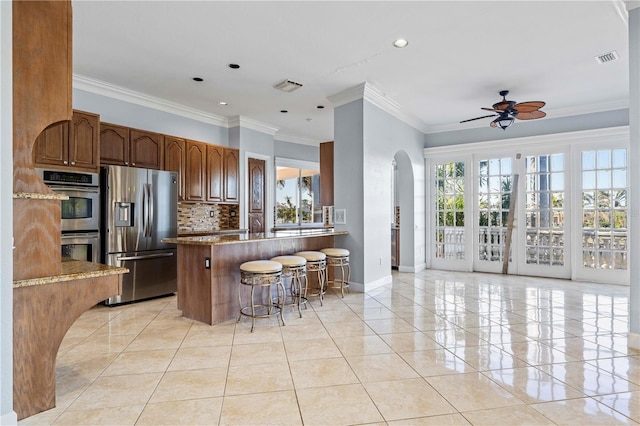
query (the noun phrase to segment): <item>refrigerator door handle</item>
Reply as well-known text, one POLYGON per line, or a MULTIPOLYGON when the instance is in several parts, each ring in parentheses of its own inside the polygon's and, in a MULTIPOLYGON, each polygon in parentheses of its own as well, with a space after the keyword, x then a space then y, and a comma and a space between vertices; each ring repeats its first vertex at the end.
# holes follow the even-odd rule
POLYGON ((142 187, 142 236, 146 237, 147 235, 147 220, 148 212, 146 184, 142 187))
POLYGON ((148 255, 139 256, 135 256, 117 257, 116 259, 119 261, 126 261, 139 260, 152 259, 166 257, 171 257, 175 254, 171 253, 162 253, 158 254, 148 255))
POLYGON ((153 195, 153 185, 148 183, 148 201, 149 205, 148 216, 148 237, 151 237, 153 232, 154 224, 155 202, 153 195))

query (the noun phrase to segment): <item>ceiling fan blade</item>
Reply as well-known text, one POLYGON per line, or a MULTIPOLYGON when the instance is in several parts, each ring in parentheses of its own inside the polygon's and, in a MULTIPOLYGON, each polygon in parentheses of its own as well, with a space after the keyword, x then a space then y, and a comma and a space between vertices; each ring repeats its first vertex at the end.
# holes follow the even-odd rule
POLYGON ((514 117, 520 120, 530 120, 535 119, 542 118, 546 116, 546 113, 542 111, 536 110, 528 112, 520 112, 514 117))
POLYGON ((520 113, 525 113, 532 112, 538 110, 543 107, 546 103, 542 101, 528 101, 530 102, 525 102, 519 103, 514 106, 514 109, 518 111, 520 113))
POLYGON ((499 114, 491 114, 493 115, 488 115, 474 118, 461 121, 460 123, 463 123, 480 119, 497 116, 499 114))

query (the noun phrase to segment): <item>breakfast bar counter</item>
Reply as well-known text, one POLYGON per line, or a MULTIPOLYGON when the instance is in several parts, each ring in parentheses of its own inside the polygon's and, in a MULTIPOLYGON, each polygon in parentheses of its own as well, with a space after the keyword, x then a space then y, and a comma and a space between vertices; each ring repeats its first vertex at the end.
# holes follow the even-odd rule
POLYGON ((163 242, 177 244, 178 262, 178 297, 177 304, 184 317, 203 322, 211 325, 237 318, 239 310, 238 301, 238 287, 240 279, 240 265, 247 261, 269 259, 276 256, 287 255, 306 250, 318 250, 329 247, 334 247, 334 236, 345 235, 349 232, 330 229, 299 230, 279 231, 271 233, 251 233, 181 237, 164 239, 163 242))
POLYGON ((56 385, 55 367, 58 350, 65 335, 71 326, 83 313, 102 300, 121 293, 122 274, 127 273, 129 269, 76 260, 63 260, 57 269, 62 272, 44 277, 13 281, 13 381, 14 409, 20 419, 55 407, 56 385))

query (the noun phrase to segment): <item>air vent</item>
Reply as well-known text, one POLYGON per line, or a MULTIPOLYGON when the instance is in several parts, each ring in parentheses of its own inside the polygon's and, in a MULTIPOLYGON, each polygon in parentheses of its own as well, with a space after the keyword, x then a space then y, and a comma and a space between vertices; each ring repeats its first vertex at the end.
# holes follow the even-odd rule
POLYGON ((607 53, 594 57, 598 62, 598 63, 602 64, 614 61, 618 59, 618 55, 616 51, 612 51, 607 53))
POLYGON ((273 86, 274 88, 287 92, 292 92, 298 89, 303 86, 302 84, 289 80, 285 80, 273 86))

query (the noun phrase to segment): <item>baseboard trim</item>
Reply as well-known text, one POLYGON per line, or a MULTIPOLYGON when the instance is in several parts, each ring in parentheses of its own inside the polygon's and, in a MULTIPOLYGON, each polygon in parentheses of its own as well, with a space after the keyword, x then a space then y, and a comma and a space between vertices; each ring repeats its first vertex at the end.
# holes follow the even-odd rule
POLYGON ((628 347, 635 349, 640 349, 640 334, 636 333, 629 333, 628 336, 628 347))
POLYGON ((0 417, 0 425, 17 425, 17 414, 15 411, 11 411, 7 413, 6 413, 1 416, 0 417))
POLYGON ((426 269, 426 263, 423 263, 418 265, 412 266, 399 266, 398 269, 399 272, 416 273, 417 273, 425 269, 426 269))

